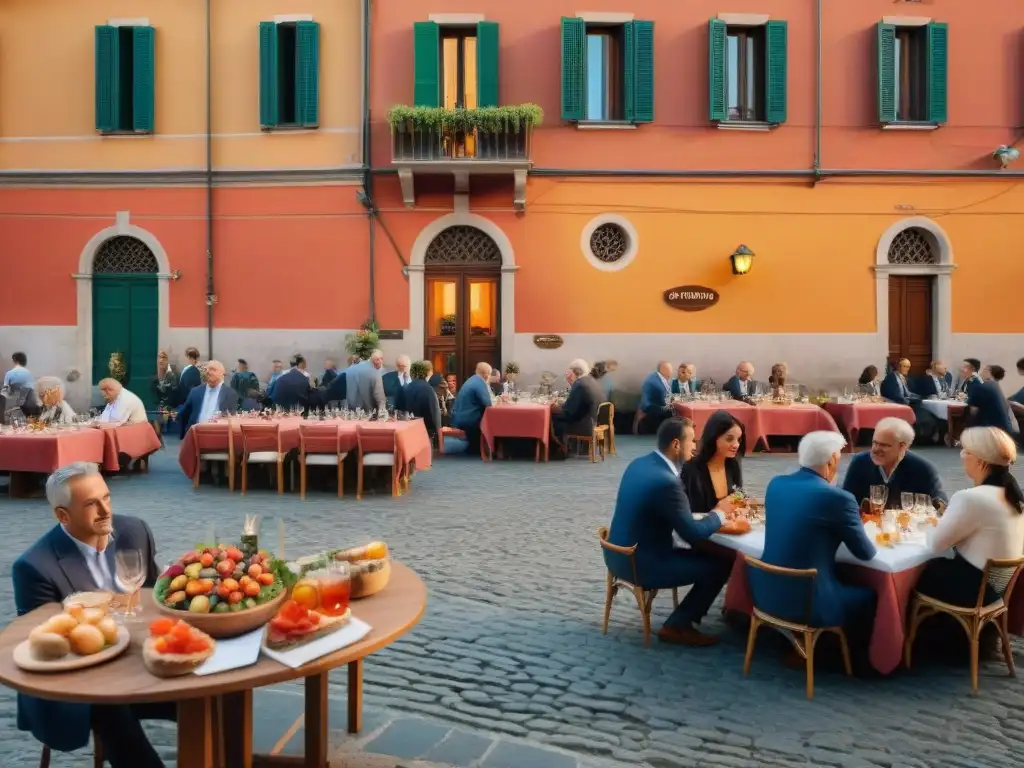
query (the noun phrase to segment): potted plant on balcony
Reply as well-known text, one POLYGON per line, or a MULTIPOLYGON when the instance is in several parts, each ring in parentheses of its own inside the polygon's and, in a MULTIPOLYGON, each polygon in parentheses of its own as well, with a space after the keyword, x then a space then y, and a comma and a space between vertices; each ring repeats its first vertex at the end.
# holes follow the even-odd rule
POLYGON ((534 104, 519 105, 470 109, 456 109, 400 106, 392 107, 388 113, 388 121, 392 131, 393 152, 395 160, 436 160, 474 156, 484 159, 527 159, 529 155, 529 130, 542 123, 544 110, 534 104), (475 136, 475 147, 466 146, 468 136, 475 136))

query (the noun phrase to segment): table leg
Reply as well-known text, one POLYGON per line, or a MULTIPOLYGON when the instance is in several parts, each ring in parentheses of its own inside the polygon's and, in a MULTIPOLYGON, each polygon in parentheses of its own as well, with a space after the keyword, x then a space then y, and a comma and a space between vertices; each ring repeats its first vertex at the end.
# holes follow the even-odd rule
POLYGON ((223 748, 226 768, 251 768, 253 761, 252 745, 253 741, 253 694, 251 690, 241 691, 221 696, 223 716, 222 721, 223 748))
POLYGON ((360 658, 349 663, 347 667, 348 677, 347 683, 348 697, 348 710, 347 714, 348 724, 348 733, 353 734, 360 733, 362 726, 362 708, 363 692, 362 688, 363 676, 363 663, 360 658))
POLYGON ((327 768, 329 719, 328 714, 328 675, 326 672, 306 677, 305 682, 305 768, 327 768))
POLYGON ((177 764, 191 768, 214 768, 213 710, 211 698, 199 698, 179 701, 177 717, 178 734, 177 741, 177 764))

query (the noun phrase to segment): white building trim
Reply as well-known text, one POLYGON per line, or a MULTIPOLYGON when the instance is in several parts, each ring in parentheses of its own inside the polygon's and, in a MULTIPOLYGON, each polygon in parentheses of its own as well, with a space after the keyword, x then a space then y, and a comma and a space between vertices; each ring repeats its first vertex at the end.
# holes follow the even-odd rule
POLYGON ((889 349, 889 275, 926 275, 935 277, 935 285, 932 302, 933 358, 947 361, 951 359, 952 347, 951 317, 952 311, 952 273, 956 266, 951 242, 945 231, 932 219, 921 216, 903 218, 894 223, 882 234, 876 249, 875 271, 876 281, 876 330, 879 355, 883 360, 887 358, 889 349), (889 263, 888 256, 891 244, 899 232, 916 227, 932 236, 938 257, 938 263, 930 265, 894 265, 889 263))
POLYGON ((409 355, 422 357, 425 350, 425 256, 430 243, 444 230, 454 226, 470 226, 482 231, 494 240, 502 256, 500 288, 501 356, 503 363, 515 359, 515 272, 517 268, 511 243, 500 227, 487 218, 461 210, 440 217, 423 228, 412 246, 409 269, 409 334, 406 346, 409 355))

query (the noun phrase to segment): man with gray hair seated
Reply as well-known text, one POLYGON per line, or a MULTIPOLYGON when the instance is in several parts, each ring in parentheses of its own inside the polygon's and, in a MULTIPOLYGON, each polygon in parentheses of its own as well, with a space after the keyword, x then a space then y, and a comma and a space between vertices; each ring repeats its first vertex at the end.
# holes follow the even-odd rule
POLYGON ((371 354, 370 358, 355 365, 346 370, 346 396, 348 407, 354 410, 359 409, 372 413, 386 407, 386 398, 383 383, 382 370, 384 355, 380 349, 375 349, 371 354))
POLYGON ((603 392, 597 379, 589 375, 591 368, 587 361, 579 359, 570 362, 565 375, 565 379, 570 388, 568 396, 560 408, 554 408, 552 415, 552 430, 561 451, 565 453, 567 437, 580 436, 591 437, 597 417, 598 408, 603 399, 603 392))
MULTIPOLYGON (((14 598, 19 617, 49 603, 60 603, 72 593, 98 590, 111 593, 123 591, 117 577, 115 551, 137 552, 146 571, 145 587, 152 587, 160 573, 155 561, 156 549, 152 532, 142 519, 113 515, 109 489, 95 464, 74 463, 57 470, 47 480, 46 493, 57 523, 14 562, 12 571, 14 598)), ((175 704, 93 706, 42 700, 18 694, 18 729, 31 732, 35 738, 55 751, 73 751, 87 746, 92 729, 102 744, 106 760, 115 768, 160 768, 164 765, 144 734, 139 719, 175 719, 175 704)))
POLYGON ((936 467, 923 457, 908 450, 915 437, 914 428, 905 420, 894 417, 881 419, 876 425, 872 438, 871 451, 857 454, 849 464, 842 487, 853 494, 859 504, 869 499, 871 486, 885 486, 887 490, 887 508, 896 508, 901 505, 901 493, 927 494, 938 508, 943 508, 948 501, 936 467))
POLYGON ((138 396, 125 388, 120 382, 112 378, 104 378, 99 382, 98 386, 106 405, 98 420, 102 423, 126 424, 147 423, 148 420, 144 404, 138 396))
POLYGON ((856 499, 848 492, 835 487, 841 455, 847 441, 838 432, 816 431, 803 436, 798 448, 799 469, 791 474, 775 476, 768 484, 765 499, 765 543, 761 560, 769 565, 793 569, 817 569, 813 580, 771 573, 755 567, 747 567, 753 603, 760 610, 783 620, 819 627, 842 627, 869 632, 861 640, 869 636, 875 604, 875 592, 869 588, 845 584, 837 577, 836 552, 843 543, 856 558, 867 561, 875 557, 876 549, 865 533, 856 499))
POLYGON ((395 362, 395 370, 382 374, 382 383, 386 400, 398 410, 404 410, 401 395, 402 391, 411 381, 410 367, 412 362, 409 356, 403 354, 398 356, 395 362))
POLYGON ((48 426, 73 424, 76 417, 74 410, 64 401, 65 393, 63 382, 60 378, 51 376, 43 376, 36 380, 36 389, 43 409, 38 418, 40 422, 48 426))

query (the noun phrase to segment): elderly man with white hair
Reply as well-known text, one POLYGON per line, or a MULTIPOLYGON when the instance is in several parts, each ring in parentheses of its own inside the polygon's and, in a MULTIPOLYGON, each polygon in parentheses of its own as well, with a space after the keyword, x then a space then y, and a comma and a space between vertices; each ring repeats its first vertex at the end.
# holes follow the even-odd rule
POLYGON ((569 363, 565 376, 566 381, 570 388, 568 396, 560 408, 554 408, 552 415, 552 429, 561 450, 565 451, 567 438, 571 436, 592 436, 597 417, 598 408, 603 399, 603 391, 597 379, 589 375, 591 367, 586 360, 576 359, 569 363))
POLYGON ((73 424, 76 417, 75 411, 65 402, 65 390, 61 378, 50 376, 44 376, 36 380, 36 388, 42 408, 38 420, 48 426, 73 424))
POLYGON ((452 418, 452 425, 465 433, 468 444, 467 453, 471 455, 479 455, 481 438, 480 427, 485 410, 492 405, 492 395, 488 382, 493 367, 485 362, 477 363, 475 375, 464 382, 454 402, 452 418))
POLYGON ((211 360, 206 365, 206 377, 205 386, 201 385, 191 390, 179 414, 180 436, 183 440, 191 426, 210 422, 216 415, 233 413, 238 410, 239 396, 237 392, 225 383, 225 366, 217 360, 211 360))
POLYGON ((401 399, 402 390, 412 381, 410 372, 411 360, 409 356, 403 354, 397 357, 395 363, 395 370, 383 374, 382 380, 385 396, 388 403, 393 403, 396 409, 403 410, 401 399))
POLYGON ((891 417, 880 420, 875 426, 870 453, 860 453, 852 459, 845 475, 843 489, 853 494, 859 504, 869 499, 871 486, 885 486, 887 490, 887 508, 900 507, 902 493, 927 494, 938 507, 943 507, 948 500, 936 468, 931 462, 919 455, 909 451, 915 435, 914 428, 902 418, 891 417))
POLYGON ((369 412, 376 412, 386 407, 386 397, 382 377, 382 370, 384 355, 380 349, 375 349, 371 354, 370 358, 348 368, 345 373, 346 379, 346 398, 348 407, 354 410, 359 409, 369 412))
POLYGON ((97 386, 107 404, 97 420, 102 423, 124 424, 147 423, 148 420, 144 404, 138 396, 125 388, 120 382, 112 378, 103 378, 97 386))
POLYGON ((768 484, 765 499, 766 530, 762 561, 770 565, 793 569, 817 569, 814 581, 770 573, 754 567, 747 568, 754 604, 761 610, 776 617, 817 627, 838 626, 860 630, 870 627, 875 605, 875 592, 869 588, 844 584, 839 579, 836 568, 836 552, 843 543, 857 559, 866 561, 875 558, 876 549, 866 534, 860 517, 857 499, 848 492, 835 487, 841 455, 847 441, 838 432, 816 431, 803 436, 798 449, 799 469, 792 474, 775 476, 768 484), (808 589, 813 582, 813 602, 808 601, 808 589))

